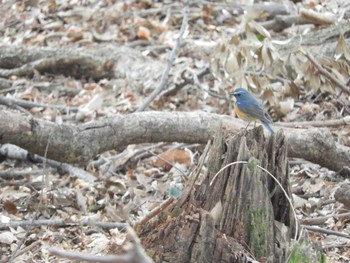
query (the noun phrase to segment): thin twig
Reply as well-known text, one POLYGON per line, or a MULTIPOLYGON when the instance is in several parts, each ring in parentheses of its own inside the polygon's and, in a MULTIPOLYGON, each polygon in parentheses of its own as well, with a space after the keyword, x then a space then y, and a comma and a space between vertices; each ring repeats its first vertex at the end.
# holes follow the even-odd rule
POLYGON ((7 180, 11 180, 15 179, 16 180, 26 176, 36 175, 41 174, 48 173, 52 173, 57 170, 52 168, 44 169, 39 169, 31 170, 21 169, 12 168, 1 171, 0 172, 0 178, 7 180))
POLYGON ((288 79, 282 77, 274 76, 273 75, 263 71, 256 72, 250 71, 245 71, 245 74, 250 75, 262 77, 266 77, 270 79, 271 80, 275 80, 279 81, 283 83, 285 82, 289 84, 292 82, 288 79))
POLYGON ((185 171, 181 170, 180 168, 175 165, 177 164, 173 162, 162 157, 162 156, 155 153, 150 150, 148 150, 149 153, 154 156, 166 163, 170 165, 175 169, 180 172, 183 176, 183 178, 186 182, 187 180, 188 179, 186 173, 185 175, 185 171))
POLYGON ((75 112, 80 108, 78 107, 68 107, 64 105, 52 105, 48 104, 38 103, 33 102, 19 99, 8 97, 0 96, 0 104, 1 104, 12 107, 17 106, 19 106, 23 108, 32 108, 36 107, 43 108, 50 108, 64 110, 68 112, 75 112))
POLYGON ((141 159, 146 158, 152 156, 149 152, 149 150, 154 150, 152 149, 160 148, 167 145, 167 143, 162 142, 149 146, 143 147, 145 148, 138 149, 134 156, 130 158, 130 162, 133 163, 135 163, 141 159))
POLYGON ((5 230, 11 227, 12 228, 22 227, 23 228, 34 227, 49 226, 61 227, 76 226, 80 225, 85 226, 95 226, 104 229, 111 229, 116 228, 121 229, 125 228, 127 224, 123 223, 98 222, 89 221, 89 220, 73 222, 67 222, 63 219, 49 219, 45 220, 27 220, 13 221, 13 220, 8 223, 0 223, 0 230, 5 230))
POLYGON ((137 112, 139 112, 145 110, 148 106, 157 96, 164 88, 167 83, 171 67, 175 59, 177 50, 179 47, 183 36, 188 25, 189 8, 188 4, 185 4, 184 11, 184 13, 179 35, 171 52, 169 57, 168 62, 162 74, 160 81, 149 97, 140 105, 136 111, 137 112))
POLYGON ((135 226, 143 225, 151 219, 156 216, 161 212, 163 211, 174 202, 175 198, 171 197, 170 197, 157 207, 154 209, 148 214, 143 218, 137 222, 136 222, 134 226, 137 227, 135 226))
POLYGON ((128 224, 126 229, 130 237, 133 242, 134 246, 134 259, 136 262, 145 263, 152 263, 153 261, 146 253, 143 248, 141 244, 141 242, 134 229, 129 225, 128 224))
POLYGON ((210 90, 203 87, 200 82, 197 75, 193 70, 189 69, 189 70, 192 75, 194 84, 203 91, 206 92, 213 97, 220 99, 227 99, 227 98, 211 91, 210 90))
POLYGON ((317 127, 336 127, 348 125, 350 124, 350 116, 346 116, 346 117, 339 119, 332 120, 316 121, 311 121, 291 122, 283 122, 274 123, 275 126, 283 127, 298 128, 317 127))
POLYGON ((301 223, 304 225, 321 225, 325 223, 329 218, 333 218, 339 220, 349 220, 350 218, 350 212, 346 212, 348 213, 337 214, 333 214, 325 216, 310 218, 305 218, 301 220, 301 223))
POLYGON ((47 248, 48 252, 52 254, 60 257, 72 259, 82 261, 92 262, 115 263, 152 263, 153 261, 146 253, 141 245, 141 243, 135 231, 128 225, 126 229, 133 244, 133 248, 126 253, 122 255, 106 255, 102 256, 90 255, 84 253, 69 251, 64 251, 53 247, 47 248))
POLYGON ((24 160, 28 160, 35 163, 45 163, 62 171, 66 172, 72 176, 80 179, 90 183, 94 182, 97 179, 93 175, 86 171, 78 167, 75 167, 67 163, 63 163, 50 159, 45 158, 39 155, 30 153, 30 152, 15 145, 9 144, 4 144, 0 146, 0 154, 9 158, 13 159, 24 160))
POLYGON ((350 235, 348 234, 337 231, 331 230, 326 229, 315 226, 301 225, 304 228, 308 230, 313 232, 317 232, 330 235, 333 235, 350 239, 350 235))
MULTIPOLYGON (((11 262, 9 261, 29 251, 33 251, 31 250, 33 249, 37 246, 41 245, 41 240, 38 240, 36 241, 19 251, 17 253, 13 258, 13 256, 6 258, 2 260, 0 260, 0 263, 6 263, 11 262)), ((13 252, 12 254, 14 255, 13 252)))
POLYGON ((81 252, 71 251, 65 251, 61 249, 54 247, 50 247, 46 249, 49 253, 58 257, 74 260, 88 262, 112 263, 127 263, 136 262, 134 261, 133 260, 133 254, 129 253, 122 255, 103 255, 105 256, 92 255, 81 252))
POLYGON ((160 97, 167 97, 176 95, 177 93, 178 92, 186 86, 194 83, 193 82, 193 81, 186 76, 187 70, 188 69, 184 69, 181 74, 181 78, 182 82, 178 83, 175 83, 175 84, 174 88, 168 89, 169 90, 164 90, 160 95, 160 97))

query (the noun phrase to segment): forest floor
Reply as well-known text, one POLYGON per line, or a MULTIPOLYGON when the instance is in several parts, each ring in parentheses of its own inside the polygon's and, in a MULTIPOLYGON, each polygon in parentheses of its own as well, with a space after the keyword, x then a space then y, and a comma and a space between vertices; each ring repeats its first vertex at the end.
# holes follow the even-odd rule
MULTIPOLYGON (((137 110, 203 112, 234 115, 229 94, 237 87, 248 88, 264 105, 275 122, 303 122, 307 128, 315 121, 328 121, 343 118, 348 115, 349 94, 341 93, 336 85, 317 72, 301 53, 286 57, 278 49, 291 39, 330 26, 307 23, 292 25, 276 32, 264 28, 271 19, 271 6, 263 12, 259 1, 204 1, 189 6, 188 21, 184 21, 185 6, 179 1, 124 1, 106 0, 10 1, 0 3, 1 45, 24 47, 47 47, 60 50, 83 47, 92 48, 108 45, 124 47, 135 52, 135 64, 142 58, 146 61, 142 66, 127 67, 119 77, 97 79, 86 76, 77 77, 37 71, 29 77, 12 75, 4 79, 11 85, 0 88, 0 96, 38 103, 35 107, 13 107, 29 116, 54 122, 58 125, 63 123, 78 124, 102 118, 131 113, 137 110), (169 66, 168 81, 156 98, 146 105, 145 102, 155 88, 160 86, 161 73, 169 66), (167 62, 174 48, 176 52, 172 66, 167 62), (62 105, 62 110, 44 106, 51 104, 62 105), (64 107, 77 107, 78 111, 67 111, 64 107)), ((23 221, 16 227, 0 229, 0 262, 66 262, 48 253, 47 248, 52 247, 89 254, 121 254, 130 247, 124 227, 99 227, 88 222, 111 222, 135 224, 169 198, 179 196, 186 183, 184 179, 195 166, 205 145, 180 143, 136 144, 101 154, 81 168, 99 179, 93 184, 58 171, 47 163, 36 164, 26 160, 5 159, 0 164, 0 226, 11 221, 23 221)), ((318 243, 328 257, 328 262, 350 262, 350 250, 349 199, 335 199, 335 192, 349 183, 349 173, 339 173, 301 159, 290 158, 289 167, 294 204, 300 221, 305 225, 319 227, 304 230, 309 239, 318 243)), ((280 8, 281 15, 294 14, 299 7, 336 16, 347 14, 348 6, 345 1, 314 1, 277 2, 271 5, 280 8)), ((328 126, 335 141, 345 146, 350 146, 348 125, 328 126)), ((332 61, 332 74, 346 83, 349 78, 350 66, 346 63, 341 66, 332 61)), ((346 59, 349 50, 339 44, 346 59)), ((123 71, 122 62, 117 69, 123 71)), ((0 57, 0 68, 4 65, 0 57)))

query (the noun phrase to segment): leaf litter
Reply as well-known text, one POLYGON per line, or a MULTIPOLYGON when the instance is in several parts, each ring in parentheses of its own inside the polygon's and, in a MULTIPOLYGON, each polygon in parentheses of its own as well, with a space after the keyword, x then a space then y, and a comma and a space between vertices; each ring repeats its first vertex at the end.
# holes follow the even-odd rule
MULTIPOLYGON (((80 107, 77 112, 60 112, 51 108, 35 107, 28 110, 36 117, 61 122, 76 123, 133 112, 153 89, 179 31, 182 17, 182 4, 169 1, 160 2, 104 1, 73 1, 6 1, 0 5, 2 38, 1 44, 20 45, 31 47, 91 47, 104 43, 129 46, 148 62, 133 67, 120 66, 120 77, 115 79, 102 79, 96 82, 88 78, 74 79, 68 76, 36 73, 33 78, 11 77, 13 91, 2 95, 40 103, 80 107)), ((228 102, 228 94, 236 85, 247 88, 264 101, 275 121, 305 121, 334 119, 345 115, 344 106, 336 99, 340 96, 349 102, 349 95, 341 92, 334 83, 319 74, 314 65, 298 52, 291 52, 287 57, 280 53, 280 48, 291 43, 295 34, 311 32, 315 27, 307 25, 292 26, 280 34, 265 29, 260 22, 268 19, 263 13, 250 11, 242 15, 240 11, 209 4, 205 6, 191 6, 190 28, 185 36, 184 43, 170 72, 169 88, 182 84, 184 69, 189 69, 199 76, 204 69, 211 73, 198 77, 198 84, 187 83, 173 96, 157 98, 151 105, 152 110, 174 111, 178 110, 191 111, 199 109, 222 114, 232 114, 232 105, 228 102), (219 94, 220 98, 212 97, 211 93, 219 94)), ((202 148, 194 145, 183 145, 174 150, 177 145, 164 144, 158 147, 152 145, 140 144, 102 154, 85 167, 100 180, 93 185, 60 173, 46 173, 44 165, 36 165, 36 169, 42 170, 42 174, 25 176, 24 182, 2 180, 0 221, 62 218, 73 223, 82 220, 108 222, 112 221, 134 223, 142 218, 169 196, 177 197, 184 186, 187 174, 200 155, 202 148), (49 186, 43 183, 49 175, 49 186)), ((102 230, 92 226, 60 228, 43 226, 38 228, 24 229, 20 227, 0 232, 0 243, 1 259, 9 257, 25 232, 30 235, 26 237, 25 246, 39 240, 42 246, 29 253, 18 256, 15 262, 23 262, 32 259, 37 262, 58 261, 41 249, 47 246, 59 246, 65 249, 101 254, 123 252, 129 245, 125 232, 116 229, 102 230)), ((349 182, 335 172, 296 159, 290 166, 291 184, 301 220, 329 216, 322 226, 349 234, 348 219, 337 219, 336 214, 343 213, 345 200, 337 201, 334 196, 336 191, 349 182)), ((331 72, 336 78, 345 83, 349 80, 349 49, 342 33, 336 45, 334 56, 317 58, 318 63, 331 72)), ((349 239, 309 232, 309 237, 320 242, 331 262, 346 262, 349 258, 349 239)), ((303 1, 320 13, 330 9, 338 15, 342 9, 331 1, 303 1)), ((24 170, 35 165, 27 162, 7 160, 1 164, 1 170, 18 168, 24 170)), ((342 144, 349 146, 349 130, 345 127, 332 133, 342 144)))

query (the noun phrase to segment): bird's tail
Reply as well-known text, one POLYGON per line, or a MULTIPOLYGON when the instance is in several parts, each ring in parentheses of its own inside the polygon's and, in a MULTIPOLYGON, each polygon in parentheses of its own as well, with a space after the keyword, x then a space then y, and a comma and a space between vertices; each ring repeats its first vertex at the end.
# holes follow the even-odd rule
POLYGON ((274 132, 270 125, 269 124, 269 123, 262 121, 263 126, 272 134, 274 133, 274 132))

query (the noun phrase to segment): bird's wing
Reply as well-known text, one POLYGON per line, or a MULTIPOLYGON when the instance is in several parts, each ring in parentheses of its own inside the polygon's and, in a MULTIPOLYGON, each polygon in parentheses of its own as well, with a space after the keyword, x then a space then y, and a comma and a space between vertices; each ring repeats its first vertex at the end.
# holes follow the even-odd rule
POLYGON ((271 118, 268 114, 265 109, 262 108, 257 100, 253 101, 250 101, 250 103, 244 103, 243 106, 240 104, 238 105, 240 110, 254 118, 258 119, 259 120, 264 121, 268 123, 272 123, 273 122, 271 118))

